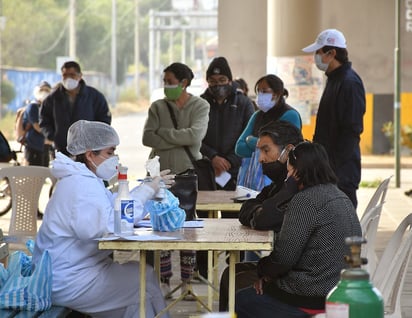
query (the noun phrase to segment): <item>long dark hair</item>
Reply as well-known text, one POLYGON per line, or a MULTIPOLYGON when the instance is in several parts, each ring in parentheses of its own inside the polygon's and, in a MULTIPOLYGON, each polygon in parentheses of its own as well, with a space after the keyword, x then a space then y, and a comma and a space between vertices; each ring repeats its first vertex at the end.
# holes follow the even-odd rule
POLYGON ((329 159, 325 149, 321 144, 305 141, 298 144, 293 150, 289 152, 289 163, 295 170, 296 176, 298 180, 298 184, 302 185, 305 187, 309 187, 321 184, 326 184, 331 183, 336 184, 337 178, 329 163, 329 159))
POLYGON ((258 86, 264 79, 275 94, 277 93, 286 99, 289 95, 288 90, 284 88, 284 84, 282 80, 277 76, 273 74, 269 74, 264 76, 259 79, 258 80, 255 85, 255 93, 257 93, 258 86))

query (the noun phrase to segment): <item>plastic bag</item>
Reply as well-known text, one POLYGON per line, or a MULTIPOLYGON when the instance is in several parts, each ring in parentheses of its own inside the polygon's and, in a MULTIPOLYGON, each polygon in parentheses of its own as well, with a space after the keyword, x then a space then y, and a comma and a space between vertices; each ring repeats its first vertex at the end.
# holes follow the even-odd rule
POLYGON ((185 211, 179 207, 179 201, 169 190, 165 189, 165 197, 162 201, 152 200, 148 200, 145 205, 145 210, 150 213, 150 218, 153 230, 158 231, 175 231, 183 227, 186 216, 185 211))
MULTIPOLYGON (((0 289, 0 309, 13 309, 33 311, 42 311, 50 309, 52 305, 51 295, 52 287, 52 270, 51 259, 47 251, 44 252, 39 262, 35 267, 32 263, 32 257, 21 251, 16 251, 10 255, 7 271, 8 276, 0 289)), ((31 240, 26 244, 30 252, 33 252, 34 242, 31 240)), ((4 276, 4 271, 0 270, 0 274, 4 276)))
POLYGON ((260 191, 262 190, 262 188, 270 184, 271 182, 270 178, 269 178, 263 174, 262 167, 259 161, 259 156, 260 152, 257 148, 252 154, 251 158, 243 158, 240 169, 239 169, 237 181, 237 185, 245 187, 253 190, 260 191))

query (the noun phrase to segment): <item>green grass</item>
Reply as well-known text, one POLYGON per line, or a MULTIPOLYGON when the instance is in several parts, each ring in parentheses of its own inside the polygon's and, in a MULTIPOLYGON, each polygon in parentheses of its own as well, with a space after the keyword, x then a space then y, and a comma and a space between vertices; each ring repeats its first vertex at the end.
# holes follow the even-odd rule
POLYGON ((361 181, 359 187, 368 188, 377 188, 382 181, 382 179, 374 179, 376 180, 368 181, 361 181))

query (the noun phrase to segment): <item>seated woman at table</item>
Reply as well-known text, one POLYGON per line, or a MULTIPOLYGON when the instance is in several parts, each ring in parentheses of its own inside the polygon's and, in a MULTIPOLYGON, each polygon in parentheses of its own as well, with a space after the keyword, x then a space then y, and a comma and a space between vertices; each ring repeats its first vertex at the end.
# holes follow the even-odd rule
MULTIPOLYGON (((264 188, 255 199, 249 199, 242 204, 239 215, 239 220, 243 225, 251 227, 258 230, 273 230, 278 233, 283 221, 283 216, 289 202, 293 196, 298 191, 296 181, 292 178, 288 178, 286 183, 287 169, 286 162, 290 148, 304 140, 300 130, 290 123, 285 121, 277 121, 263 126, 260 131, 257 147, 260 151, 259 160, 261 162, 264 174, 268 176, 273 182, 264 188)), ((251 259, 250 254, 255 255, 257 252, 246 252, 248 262, 237 263, 235 267, 236 275, 236 290, 250 286, 257 279, 256 270, 256 262, 259 258, 251 259)), ((227 267, 223 272, 221 277, 219 293, 219 311, 228 311, 228 292, 229 272, 227 267)))
MULTIPOLYGON (((73 159, 59 152, 52 164, 52 173, 58 180, 53 194, 46 208, 42 224, 36 238, 33 259, 36 263, 47 249, 52 259, 53 274, 52 297, 53 304, 68 307, 95 317, 122 317, 139 317, 139 306, 140 282, 138 262, 118 263, 111 258, 112 250, 99 250, 97 239, 114 230, 114 205, 113 195, 105 188, 103 180, 110 180, 117 172, 118 158, 115 154, 116 147, 119 143, 119 138, 115 130, 105 123, 81 120, 76 122, 69 128, 67 140, 67 151, 73 155, 73 159)), ((149 266, 146 273, 146 317, 153 317, 166 306, 153 268, 149 266)), ((153 197, 159 188, 160 177, 131 191, 138 209, 142 209, 145 202, 153 197)))
POLYGON ((328 293, 339 281, 341 270, 346 267, 344 256, 349 254, 349 248, 345 243, 345 237, 362 235, 360 224, 355 209, 347 196, 337 188, 336 183, 337 179, 330 166, 325 149, 319 144, 307 142, 299 143, 289 154, 287 166, 288 172, 288 178, 294 178, 298 185, 299 192, 293 196, 284 215, 283 223, 272 252, 269 256, 262 258, 257 265, 257 274, 259 278, 252 287, 239 290, 236 294, 235 310, 238 318, 253 317, 299 317, 306 318, 313 314, 324 311, 325 299, 328 293))

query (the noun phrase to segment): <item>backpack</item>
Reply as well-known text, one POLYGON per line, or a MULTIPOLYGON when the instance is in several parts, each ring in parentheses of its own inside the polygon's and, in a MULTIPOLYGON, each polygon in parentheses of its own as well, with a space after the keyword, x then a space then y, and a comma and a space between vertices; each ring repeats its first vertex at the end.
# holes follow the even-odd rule
POLYGON ((16 141, 17 141, 22 145, 24 145, 26 141, 26 137, 27 131, 31 129, 32 125, 28 121, 25 125, 24 122, 24 114, 27 108, 27 105, 19 108, 16 113, 15 125, 15 129, 14 129, 16 141))

